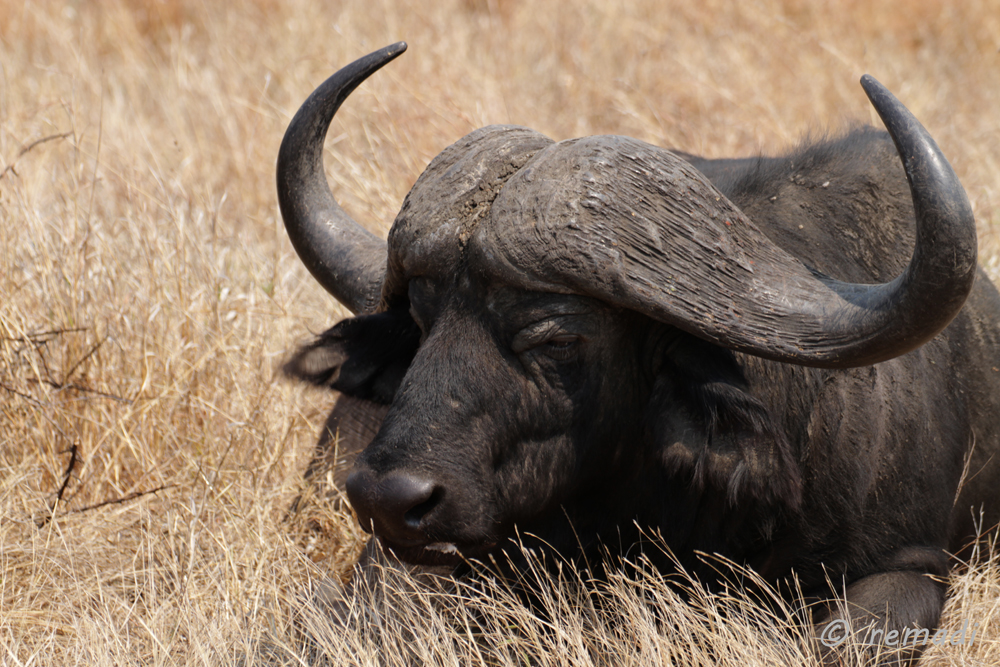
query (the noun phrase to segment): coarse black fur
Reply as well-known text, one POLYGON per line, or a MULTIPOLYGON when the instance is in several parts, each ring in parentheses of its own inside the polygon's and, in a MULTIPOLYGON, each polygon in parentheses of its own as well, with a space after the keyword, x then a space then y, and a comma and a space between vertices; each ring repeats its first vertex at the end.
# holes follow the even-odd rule
MULTIPOLYGON (((681 565, 709 584, 720 577, 717 567, 697 555, 707 552, 753 568, 766 580, 782 587, 794 573, 805 595, 828 603, 817 614, 817 625, 848 613, 855 629, 872 619, 889 629, 934 628, 942 607, 949 552, 958 552, 974 538, 974 514, 988 527, 999 521, 1000 437, 1000 296, 981 270, 965 308, 941 334, 914 352, 871 366, 842 370, 803 367, 730 351, 615 304, 559 289, 549 293, 506 284, 468 258, 407 277, 407 293, 386 312, 346 320, 299 354, 287 367, 293 375, 391 406, 378 434, 359 456, 351 494, 363 523, 407 561, 449 563, 448 555, 426 549, 428 544, 453 543, 468 558, 507 555, 516 569, 515 529, 531 547, 599 568, 608 551, 634 558, 650 535, 661 535, 681 565), (415 485, 428 489, 414 506, 388 511, 415 485), (835 605, 846 593, 847 612, 835 605)), ((780 247, 820 274, 855 283, 884 283, 905 270, 914 245, 913 207, 905 175, 890 137, 882 131, 860 127, 842 136, 810 143, 784 156, 712 161, 680 153, 780 247)), ((665 571, 675 566, 670 558, 654 547, 645 555, 665 571)), ((896 657, 910 660, 919 650, 906 650, 896 657)))

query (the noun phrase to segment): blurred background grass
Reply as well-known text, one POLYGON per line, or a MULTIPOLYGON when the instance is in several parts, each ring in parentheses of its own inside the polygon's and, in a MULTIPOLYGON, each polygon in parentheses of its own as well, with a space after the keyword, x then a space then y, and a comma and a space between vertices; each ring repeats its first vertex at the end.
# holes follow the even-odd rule
MULTIPOLYGON (((329 133, 327 167, 335 194, 353 215, 384 235, 407 190, 432 156, 467 132, 491 122, 527 125, 558 139, 614 132, 712 157, 781 152, 800 139, 860 123, 878 123, 857 81, 867 71, 893 90, 929 129, 961 177, 978 216, 981 260, 995 280, 1000 272, 1000 0, 699 1, 495 0, 304 2, 300 0, 43 2, 0 2, 0 664, 220 664, 267 642, 290 643, 311 582, 345 573, 361 542, 351 517, 332 506, 320 519, 323 530, 302 535, 283 521, 332 396, 286 383, 275 370, 293 346, 347 314, 312 282, 294 257, 277 213, 272 169, 283 130, 300 102, 333 70, 376 48, 404 38, 411 49, 354 94, 329 133)), ((958 580, 948 624, 972 616, 983 625, 976 646, 931 652, 928 664, 997 664, 996 568, 976 568, 958 580)), ((534 664, 588 664, 540 640, 534 664)), ((726 664, 754 664, 755 642, 711 654, 726 664)), ((806 659, 792 651, 786 665, 806 659)))

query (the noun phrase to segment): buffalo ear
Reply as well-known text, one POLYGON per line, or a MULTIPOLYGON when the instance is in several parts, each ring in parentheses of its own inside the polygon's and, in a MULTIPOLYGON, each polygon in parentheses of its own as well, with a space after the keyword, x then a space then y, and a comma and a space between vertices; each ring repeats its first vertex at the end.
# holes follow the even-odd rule
POLYGON ((702 490, 724 493, 730 504, 752 501, 795 508, 801 503, 801 471, 785 433, 762 402, 750 393, 743 372, 732 352, 682 333, 680 338, 670 351, 654 387, 650 418, 654 440, 660 448, 660 458, 670 473, 683 475, 702 490))
POLYGON ((392 310, 385 312, 346 319, 322 334, 312 343, 300 349, 283 367, 286 374, 319 386, 328 386, 352 397, 384 404, 391 402, 416 353, 420 340, 420 330, 405 310, 392 310))

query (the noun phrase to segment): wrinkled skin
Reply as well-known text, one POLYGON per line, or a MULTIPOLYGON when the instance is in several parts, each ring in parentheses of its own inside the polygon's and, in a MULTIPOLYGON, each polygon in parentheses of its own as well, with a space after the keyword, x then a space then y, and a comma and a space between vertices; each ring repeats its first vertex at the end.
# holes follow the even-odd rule
MULTIPOLYGON (((498 263, 472 231, 456 256, 440 262, 413 254, 390 234, 390 256, 400 258, 382 312, 344 321, 298 355, 289 371, 388 410, 373 441, 358 456, 347 488, 362 525, 405 562, 460 565, 462 558, 441 545, 454 545, 466 559, 506 553, 510 564, 496 567, 507 576, 521 564, 515 528, 528 546, 600 568, 608 553, 635 557, 648 535, 659 533, 684 567, 710 585, 723 575, 695 554, 717 554, 754 569, 780 589, 794 572, 806 597, 819 602, 813 615, 818 629, 846 613, 857 630, 873 620, 887 631, 936 627, 944 599, 948 557, 974 539, 973 512, 985 507, 984 526, 996 524, 1000 398, 1000 298, 982 271, 962 312, 940 335, 915 351, 875 365, 842 370, 791 365, 729 350, 629 309, 554 284, 546 288, 498 263)), ((684 156, 781 248, 823 274, 862 284, 889 281, 906 267, 913 244, 912 206, 899 160, 885 133, 862 129, 780 158, 711 161, 684 156)), ((411 193, 393 230, 440 210, 411 193)), ((455 158, 443 153, 421 178, 429 182, 453 166, 455 158)), ((665 572, 675 565, 654 546, 645 555, 665 572)), ((907 650, 885 660, 910 660, 920 652, 907 650)))

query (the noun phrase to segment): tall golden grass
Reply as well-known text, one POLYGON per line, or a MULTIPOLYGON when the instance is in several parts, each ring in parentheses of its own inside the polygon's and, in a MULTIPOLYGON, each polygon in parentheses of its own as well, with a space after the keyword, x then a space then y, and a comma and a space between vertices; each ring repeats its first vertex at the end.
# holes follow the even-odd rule
MULTIPOLYGON (((393 572, 371 604, 383 607, 366 622, 333 625, 314 592, 324 579, 345 576, 362 540, 352 518, 333 502, 317 513, 320 531, 303 532, 284 520, 332 396, 291 385, 276 370, 293 346, 347 314, 311 281, 289 248, 275 204, 272 167, 284 127, 305 95, 335 69, 380 46, 405 38, 412 49, 354 94, 333 127, 326 162, 335 193, 348 210, 384 234, 406 192, 430 157, 468 131, 490 122, 525 124, 557 138, 615 132, 713 157, 780 151, 799 139, 859 122, 876 122, 856 79, 869 71, 895 92, 928 127, 962 178, 977 213, 983 262, 995 279, 1000 271, 1000 0, 902 0, 898 2, 774 0, 740 2, 483 0, 326 2, 109 0, 101 3, 0 2, 0 665, 303 663, 324 654, 329 664, 384 664, 503 665, 815 664, 803 635, 780 614, 768 616, 739 596, 696 593, 683 605, 655 574, 610 582, 599 612, 574 574, 546 582, 547 621, 518 606, 501 590, 438 590, 393 572)), ((1000 664, 1000 577, 990 554, 955 578, 944 624, 957 629, 966 618, 981 625, 974 646, 933 647, 925 664, 1000 664)))

